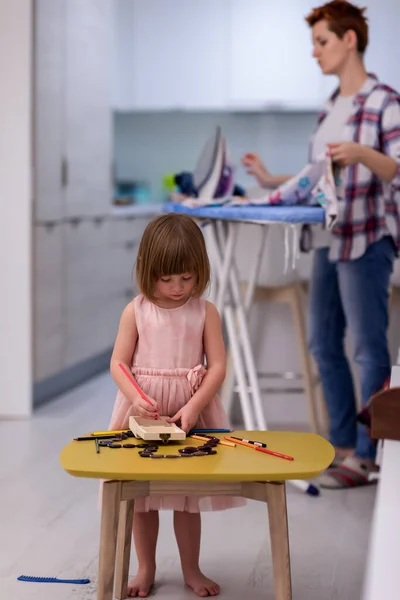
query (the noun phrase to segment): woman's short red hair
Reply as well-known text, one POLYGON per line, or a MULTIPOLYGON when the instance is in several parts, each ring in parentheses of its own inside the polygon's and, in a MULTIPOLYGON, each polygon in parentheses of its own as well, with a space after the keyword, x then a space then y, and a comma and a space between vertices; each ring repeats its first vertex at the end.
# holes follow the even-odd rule
POLYGON ((367 19, 364 15, 366 8, 361 8, 344 0, 334 0, 319 7, 314 8, 306 18, 307 22, 311 28, 318 22, 326 19, 329 29, 341 39, 347 31, 353 30, 357 37, 357 49, 359 53, 363 54, 368 44, 368 24, 367 19))

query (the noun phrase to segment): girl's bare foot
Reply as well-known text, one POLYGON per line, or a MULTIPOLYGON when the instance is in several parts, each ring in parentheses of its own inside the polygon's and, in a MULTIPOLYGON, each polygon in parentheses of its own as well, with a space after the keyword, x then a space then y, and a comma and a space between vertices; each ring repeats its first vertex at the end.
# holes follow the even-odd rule
POLYGON ((199 597, 215 596, 219 595, 220 591, 219 585, 207 577, 199 569, 191 572, 184 573, 184 578, 185 584, 191 588, 199 597))
POLYGON ((137 597, 144 598, 148 596, 153 586, 155 577, 155 570, 139 570, 135 578, 129 581, 128 586, 128 597, 137 597))

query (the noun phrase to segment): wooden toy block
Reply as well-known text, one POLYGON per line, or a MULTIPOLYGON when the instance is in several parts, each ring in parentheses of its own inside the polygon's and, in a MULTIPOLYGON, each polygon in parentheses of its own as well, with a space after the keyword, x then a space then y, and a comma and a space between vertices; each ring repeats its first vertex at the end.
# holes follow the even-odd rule
POLYGON ((132 416, 129 420, 129 427, 136 437, 148 441, 153 441, 160 440, 164 442, 179 440, 186 440, 186 432, 181 429, 174 423, 167 422, 166 417, 161 417, 157 420, 148 419, 143 417, 136 417, 132 416))

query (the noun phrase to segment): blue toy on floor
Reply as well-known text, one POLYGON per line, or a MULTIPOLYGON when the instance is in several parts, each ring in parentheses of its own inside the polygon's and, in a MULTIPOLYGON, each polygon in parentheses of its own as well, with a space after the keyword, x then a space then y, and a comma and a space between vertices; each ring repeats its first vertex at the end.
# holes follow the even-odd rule
POLYGON ((90 579, 60 579, 53 577, 41 577, 27 576, 23 575, 17 578, 20 581, 32 582, 49 583, 57 583, 80 584, 86 584, 90 583, 90 579))

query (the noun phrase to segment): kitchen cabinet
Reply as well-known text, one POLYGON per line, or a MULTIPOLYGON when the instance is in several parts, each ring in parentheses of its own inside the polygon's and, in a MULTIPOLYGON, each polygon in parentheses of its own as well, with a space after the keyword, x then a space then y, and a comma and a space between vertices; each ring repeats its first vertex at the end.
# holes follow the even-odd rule
POLYGON ((90 302, 94 303, 109 292, 108 280, 111 269, 108 244, 109 232, 109 221, 99 219, 99 221, 89 220, 67 225, 65 229, 65 241, 64 248, 66 288, 66 302, 68 309, 76 310, 83 303, 90 302))
POLYGON ((34 217, 36 221, 52 221, 63 217, 94 215, 108 212, 112 190, 112 154, 111 73, 112 0, 107 0, 36 0, 34 18, 35 25, 34 82, 34 217))
POLYGON ((229 33, 229 14, 230 0, 117 0, 115 11, 115 59, 114 106, 115 110, 205 110, 226 108, 229 59, 227 52, 229 33))
POLYGON ((67 309, 67 323, 65 343, 65 355, 64 368, 71 367, 109 350, 112 346, 114 341, 111 337, 109 328, 105 326, 105 320, 107 320, 109 304, 104 296, 99 296, 96 302, 90 302, 87 300, 78 305, 70 305, 67 309))
POLYGON ((84 215, 96 215, 108 212, 112 195, 112 132, 111 109, 111 33, 112 5, 111 0, 66 0, 66 57, 65 80, 65 141, 67 164, 67 184, 65 190, 65 212, 67 216, 84 215))
POLYGON ((83 221, 67 226, 65 234, 65 269, 66 273, 65 312, 65 358, 64 367, 69 367, 108 350, 112 347, 115 337, 111 334, 110 321, 119 316, 110 314, 110 308, 114 303, 115 289, 112 279, 112 275, 114 268, 114 258, 109 245, 111 223, 107 220, 100 219, 83 221))
POLYGON ((34 101, 33 105, 34 121, 33 149, 34 159, 34 215, 37 220, 52 220, 61 218, 64 214, 64 202, 63 171, 65 167, 65 118, 64 105, 65 83, 65 50, 66 36, 65 23, 66 9, 65 0, 36 0, 34 15, 34 101))
POLYGON ((111 211, 112 185, 112 128, 110 72, 111 68, 112 0, 36 0, 34 8, 34 129, 33 294, 33 325, 34 329, 33 356, 35 382, 46 380, 70 367, 110 349, 115 337, 115 292, 110 283, 113 270, 109 233, 110 221, 105 218, 111 211))
POLYGON ((109 245, 113 267, 111 277, 112 287, 128 302, 132 295, 138 292, 135 279, 136 259, 142 234, 150 218, 142 217, 144 218, 133 218, 117 219, 110 223, 110 241, 109 245))
POLYGON ((117 0, 115 14, 114 94, 113 105, 116 110, 208 110, 212 109, 237 110, 263 110, 267 108, 300 109, 315 109, 320 103, 322 96, 322 77, 312 57, 311 33, 303 18, 314 4, 308 0, 291 0, 281 5, 273 0, 127 0, 117 0))
MULTIPOLYGON (((114 27, 113 107, 118 111, 167 110, 219 110, 244 111, 288 110, 297 111, 320 110, 322 104, 338 84, 335 77, 323 76, 312 54, 311 31, 304 19, 315 5, 311 0, 288 0, 284 3, 268 0, 116 0, 114 27)), ((382 81, 400 90, 400 72, 396 67, 400 54, 396 26, 400 12, 400 4, 395 0, 387 0, 384 11, 379 0, 367 0, 370 34, 370 45, 366 55, 367 70, 376 72, 382 81)))
POLYGON ((122 310, 138 291, 135 282, 135 267, 137 252, 143 231, 149 220, 148 217, 108 220, 91 220, 79 222, 66 228, 65 237, 65 358, 64 367, 68 367, 111 348, 114 343, 122 310))
POLYGON ((138 291, 135 281, 135 267, 137 252, 142 233, 150 218, 145 216, 119 219, 91 219, 34 226, 33 282, 34 375, 35 381, 44 380, 80 363, 108 351, 114 343, 122 310, 138 291))
MULTIPOLYGON (((232 63, 231 86, 229 97, 231 106, 255 108, 263 107, 290 109, 320 109, 324 102, 339 85, 336 77, 322 75, 316 62, 312 57, 311 31, 303 19, 316 4, 308 0, 290 0, 280 4, 270 0, 232 0, 231 46, 230 51, 232 63)), ((369 43, 365 57, 367 71, 376 73, 381 81, 400 91, 400 70, 396 67, 400 60, 400 50, 397 24, 400 18, 400 3, 396 0, 385 0, 385 10, 382 10, 382 3, 377 0, 368 0, 361 5, 366 7, 369 26, 369 43)))
POLYGON ((391 86, 400 92, 400 71, 399 67, 400 59, 400 46, 398 40, 398 25, 400 18, 400 3, 396 0, 385 0, 383 9, 383 3, 376 0, 368 0, 361 5, 367 7, 366 15, 369 23, 369 44, 367 48, 365 59, 367 70, 376 74, 381 81, 386 84, 391 86))
POLYGON ((311 31, 304 19, 314 5, 310 0, 288 0, 284 3, 279 3, 272 0, 231 0, 231 23, 229 53, 231 60, 229 99, 229 106, 233 107, 253 109, 319 109, 322 97, 322 75, 312 55, 311 31))
POLYGON ((35 226, 33 232, 33 241, 34 245, 33 260, 33 361, 34 380, 44 379, 58 372, 63 368, 64 362, 65 306, 65 284, 63 254, 63 241, 64 227, 59 225, 52 226, 35 226))

